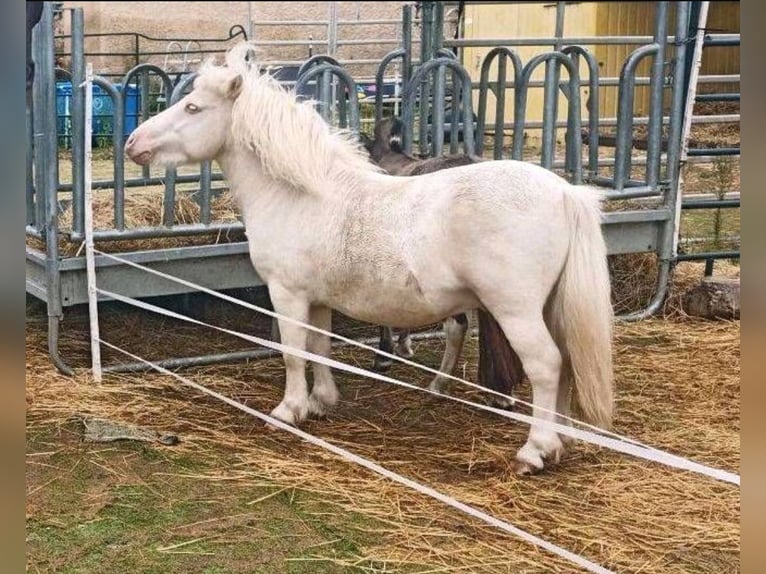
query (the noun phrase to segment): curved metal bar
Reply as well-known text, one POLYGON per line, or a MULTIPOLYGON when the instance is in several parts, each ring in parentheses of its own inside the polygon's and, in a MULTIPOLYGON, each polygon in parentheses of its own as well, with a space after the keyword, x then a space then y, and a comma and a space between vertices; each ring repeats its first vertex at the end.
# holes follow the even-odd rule
MULTIPOLYGON (((153 64, 143 63, 134 67, 125 74, 121 84, 122 96, 120 100, 121 109, 119 115, 115 109, 115 134, 122 134, 123 128, 124 103, 123 99, 131 80, 139 74, 143 76, 149 73, 153 73, 160 77, 163 84, 166 100, 170 103, 173 91, 173 82, 168 73, 153 64), (119 117, 120 130, 118 133, 116 125, 119 117)), ((123 231, 124 205, 124 137, 114 138, 115 171, 115 209, 117 212, 118 192, 116 186, 120 186, 120 219, 117 229, 123 231), (118 159, 120 168, 118 175, 118 159)), ((168 196, 171 196, 170 209, 171 217, 174 211, 172 206, 175 192, 174 178, 168 169, 166 178, 165 203, 163 221, 167 225, 167 210, 168 196)))
POLYGON ((48 315, 48 347, 49 355, 55 367, 64 375, 71 376, 74 374, 74 370, 68 365, 66 363, 61 356, 58 343, 59 339, 60 322, 61 318, 60 316, 52 316, 48 315))
POLYGON ((619 315, 615 317, 618 320, 626 322, 633 322, 645 319, 655 314, 661 307, 666 297, 668 292, 671 275, 672 262, 668 260, 660 260, 658 267, 658 274, 655 293, 648 305, 644 310, 624 315, 619 315))
MULTIPOLYGON (((386 69, 391 62, 397 58, 402 58, 403 66, 408 52, 404 48, 400 48, 391 51, 383 57, 376 71, 375 80, 376 91, 375 96, 375 127, 379 124, 382 119, 382 112, 384 81, 384 77, 386 69)), ((406 85, 407 82, 402 83, 406 85)))
MULTIPOLYGON (((513 159, 522 160, 523 154, 523 133, 525 121, 526 104, 530 78, 535 68, 544 62, 555 61, 567 68, 569 74, 570 94, 568 101, 568 114, 567 123, 570 129, 579 135, 581 131, 581 114, 579 71, 570 58, 561 52, 552 51, 540 54, 531 59, 523 69, 520 85, 515 92, 514 128, 513 141, 513 159)), ((575 184, 582 183, 581 137, 573 140, 573 155, 575 162, 573 179, 575 184)), ((542 164, 550 170, 552 166, 551 158, 547 158, 549 165, 542 164)))
POLYGON ((498 57, 498 77, 495 92, 496 99, 495 136, 493 152, 494 159, 502 159, 503 127, 505 115, 505 92, 507 88, 506 71, 506 60, 510 59, 513 65, 514 79, 514 91, 520 85, 522 65, 521 59, 516 51, 505 47, 496 47, 488 53, 482 64, 480 78, 479 101, 476 143, 477 155, 483 155, 488 92, 491 88, 489 84, 489 72, 494 59, 498 57))
MULTIPOLYGON (((585 58, 589 72, 589 96, 586 106, 588 113, 588 140, 589 152, 588 169, 590 178, 598 176, 599 117, 599 70, 598 63, 594 55, 582 46, 566 46, 561 51, 571 57, 579 72, 579 56, 585 58)), ((580 138, 580 134, 572 133, 570 137, 580 138)), ((569 150, 569 144, 566 149, 569 150)))
MULTIPOLYGON (((442 104, 445 100, 446 69, 442 65, 434 69, 432 89, 433 99, 433 104, 431 112, 431 154, 433 157, 442 156, 444 140, 444 107, 442 104)), ((451 140, 457 139, 457 135, 456 124, 450 125, 451 133, 451 140)), ((456 108, 453 101, 453 110, 456 108)))
MULTIPOLYGON (((349 102, 345 105, 350 108, 349 119, 349 129, 358 135, 360 126, 359 105, 357 89, 356 83, 347 71, 337 65, 326 63, 314 66, 302 75, 299 75, 294 89, 296 94, 306 87, 311 80, 320 75, 327 77, 334 75, 339 79, 344 86, 349 97, 349 102)), ((328 105, 332 104, 328 101, 322 103, 328 105)))
POLYGON ((624 63, 619 76, 617 120, 614 177, 614 187, 618 190, 624 189, 630 170, 632 142, 633 137, 632 132, 634 112, 633 111, 636 69, 642 60, 648 56, 657 54, 660 47, 657 43, 641 46, 632 52, 624 63))
POLYGON ((59 77, 63 77, 71 81, 72 77, 72 73, 71 71, 66 69, 66 68, 56 66, 55 70, 55 74, 57 78, 59 77))
POLYGON ((168 101, 169 105, 173 105, 179 101, 183 97, 184 93, 183 93, 196 78, 199 74, 197 72, 193 72, 182 77, 173 88, 168 101))
POLYGON ((246 31, 243 26, 239 24, 234 24, 236 25, 231 26, 228 32, 229 36, 226 40, 233 39, 240 35, 244 37, 245 42, 248 38, 246 31), (234 30, 238 30, 235 33, 234 30))
MULTIPOLYGON (((471 96, 472 92, 472 85, 470 77, 465 69, 456 60, 447 58, 437 58, 426 62, 421 65, 407 86, 403 94, 403 116, 404 128, 403 139, 404 149, 407 153, 411 153, 412 145, 412 134, 414 122, 414 114, 417 94, 421 84, 425 83, 429 74, 438 68, 443 67, 449 68, 455 72, 461 81, 461 98, 463 114, 464 150, 465 154, 475 154, 475 141, 473 127, 473 117, 471 96)), ((457 137, 454 126, 452 126, 453 133, 451 137, 457 137)), ((456 93, 453 97, 453 107, 458 104, 454 97, 456 93)), ((421 123, 425 123, 425 118, 420 117, 421 123)))
POLYGON ((340 63, 334 57, 323 54, 313 56, 304 62, 300 67, 297 73, 297 80, 311 68, 314 66, 324 64, 329 64, 340 67, 340 63))
POLYGON ((451 50, 447 48, 440 48, 435 51, 435 57, 438 58, 444 57, 453 59, 458 61, 457 55, 451 50))
POLYGON ((654 36, 658 49, 653 61, 650 76, 650 93, 649 116, 647 131, 647 160, 645 176, 646 183, 651 187, 657 187, 660 171, 663 112, 663 100, 665 57, 665 45, 667 41, 667 19, 668 1, 656 2, 655 15, 655 27, 654 36))
POLYGON ((173 90, 173 83, 168 73, 161 68, 155 65, 147 63, 142 63, 129 70, 125 75, 121 83, 121 88, 124 93, 133 78, 140 73, 154 73, 162 79, 166 97, 169 98, 173 90))
POLYGON ((114 194, 113 217, 115 226, 119 231, 124 230, 124 193, 125 189, 124 176, 124 125, 123 112, 124 108, 123 93, 117 87, 104 77, 97 75, 93 77, 92 83, 100 87, 111 98, 113 105, 113 122, 112 138, 114 150, 113 166, 114 172, 114 194))

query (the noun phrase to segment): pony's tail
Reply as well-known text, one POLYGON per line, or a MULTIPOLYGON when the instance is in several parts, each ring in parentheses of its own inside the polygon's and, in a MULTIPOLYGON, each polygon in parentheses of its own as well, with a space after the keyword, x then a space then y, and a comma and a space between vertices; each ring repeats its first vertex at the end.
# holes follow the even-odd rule
POLYGON ((609 428, 612 422, 614 403, 612 354, 612 332, 613 320, 606 246, 601 229, 601 194, 592 188, 567 186, 564 193, 564 204, 569 226, 570 247, 567 259, 550 304, 549 327, 563 355, 562 376, 574 382, 575 396, 583 417, 588 422, 602 428, 609 428))

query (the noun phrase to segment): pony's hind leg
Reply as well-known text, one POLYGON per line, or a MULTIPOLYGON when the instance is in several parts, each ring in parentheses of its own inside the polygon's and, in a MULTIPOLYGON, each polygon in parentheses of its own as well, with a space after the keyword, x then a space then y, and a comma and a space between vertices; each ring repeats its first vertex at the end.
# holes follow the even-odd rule
MULTIPOLYGON (((468 326, 468 320, 466 314, 460 314, 446 319, 444 323, 444 329, 446 337, 446 346, 439 371, 450 375, 453 373, 458 361, 463 347, 464 341, 468 326)), ((432 381, 429 386, 431 390, 439 393, 443 392, 446 385, 449 381, 449 378, 438 374, 432 381)))
MULTIPOLYGON (((389 327, 380 326, 379 331, 379 349, 387 353, 392 354, 394 353, 393 339, 393 330, 389 327)), ((382 355, 376 354, 374 360, 373 368, 378 371, 384 371, 390 368, 393 364, 393 360, 382 355)))
MULTIPOLYGON (((313 378, 313 386, 309 398, 309 411, 313 414, 319 416, 326 414, 327 410, 335 405, 340 397, 332 375, 330 367, 318 362, 312 362, 313 378)), ((307 345, 310 352, 325 357, 329 357, 331 352, 331 341, 330 336, 311 331, 308 335, 307 345)), ((332 313, 330 308, 325 306, 312 306, 310 310, 310 321, 312 325, 329 332, 331 328, 332 313)))
MULTIPOLYGON (((543 320, 542 313, 531 315, 506 315, 493 313, 504 331, 509 342, 520 358, 525 372, 531 383, 533 396, 533 416, 542 421, 556 422, 556 412, 562 361, 561 354, 543 320)), ((518 474, 530 474, 542 470, 546 461, 558 462, 563 452, 563 445, 558 434, 553 430, 535 421, 531 426, 527 442, 517 453, 515 469, 518 474)))
POLYGON ((395 351, 397 355, 406 358, 410 358, 414 356, 414 353, 412 347, 412 343, 411 334, 409 330, 403 330, 400 334, 397 343, 395 351))
MULTIPOLYGON (((559 415, 564 415, 564 417, 558 416, 558 422, 562 425, 572 427, 572 423, 570 419, 572 415, 572 411, 571 407, 573 388, 573 374, 570 361, 566 356, 563 360, 560 380, 556 404, 556 410, 559 415)), ((565 445, 572 443, 574 439, 570 435, 559 434, 560 438, 565 445)))
MULTIPOLYGON (((286 352, 283 355, 286 372, 284 399, 271 413, 272 416, 288 424, 296 424, 305 419, 309 411, 309 403, 304 359, 286 352)), ((275 310, 278 314, 307 323, 309 319, 309 303, 304 299, 296 296, 287 290, 278 285, 270 284, 269 289, 270 296, 275 310)), ((308 334, 305 328, 280 319, 279 326, 282 344, 300 350, 306 350, 308 334)))

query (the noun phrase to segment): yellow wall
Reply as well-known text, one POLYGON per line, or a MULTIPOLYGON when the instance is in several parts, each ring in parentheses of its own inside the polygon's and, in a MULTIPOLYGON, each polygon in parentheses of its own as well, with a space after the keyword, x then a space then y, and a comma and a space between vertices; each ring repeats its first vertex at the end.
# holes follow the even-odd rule
MULTIPOLYGON (((739 47, 709 47, 704 51, 700 74, 707 75, 740 74, 739 47)), ((711 2, 710 4, 706 28, 712 32, 725 33, 740 33, 740 11, 739 2, 728 2, 711 2)), ((740 86, 729 84, 700 86, 700 92, 711 91, 724 91, 729 92, 736 91, 740 86)))
MULTIPOLYGON (((555 31, 555 2, 546 5, 538 3, 503 5, 467 5, 464 32, 465 39, 487 38, 552 37, 555 31)), ((656 2, 620 2, 586 2, 566 5, 564 36, 640 35, 652 36, 656 2)), ((592 46, 583 46, 594 53, 599 64, 599 77, 617 77, 628 55, 639 46, 606 45, 592 46)), ((704 54, 702 72, 706 74, 739 74, 739 48, 707 48, 704 54)), ((711 2, 707 28, 726 33, 739 32, 739 2, 711 2)), ((465 48, 463 62, 475 82, 479 81, 482 61, 491 48, 465 48)), ((600 88, 599 103, 601 117, 615 117, 617 105, 617 86, 600 88)), ((542 116, 543 98, 542 88, 530 88, 527 107, 527 120, 540 120, 542 116)), ((648 86, 636 88, 634 109, 636 114, 646 115, 649 98, 648 86)), ((553 47, 517 47, 523 64, 537 54, 553 47)), ((506 123, 513 120, 513 103, 512 90, 508 90, 506 97, 506 123)), ((649 56, 638 68, 638 76, 649 76, 652 60, 649 56)), ((489 94, 487 120, 494 123, 495 97, 489 94)), ((565 118, 566 102, 562 95, 559 101, 559 118, 565 118)), ((582 61, 580 72, 583 84, 587 83, 587 66, 582 61)), ((674 33, 674 7, 672 2, 669 35, 674 33)), ((544 67, 540 66, 534 77, 541 80, 544 75, 544 67)), ((588 96, 587 88, 582 90, 583 107, 588 96)), ((496 64, 491 70, 490 79, 495 80, 496 64)), ((668 47, 671 53, 666 54, 666 60, 672 59, 672 47, 668 47)), ((473 102, 478 105, 478 97, 473 102)))
MULTIPOLYGON (((465 39, 486 38, 496 39, 524 37, 553 37, 555 33, 555 21, 556 15, 555 2, 549 5, 535 4, 514 4, 505 6, 489 5, 467 5, 464 29, 465 39)), ((591 3, 582 3, 567 6, 564 35, 594 35, 596 31, 595 23, 596 5, 591 3)), ((479 47, 464 49, 463 63, 475 82, 480 79, 481 65, 486 55, 492 48, 479 47)), ((542 120, 543 88, 529 88, 527 103, 527 120, 542 120)), ((553 46, 547 47, 514 47, 524 64, 539 53, 552 50, 553 46)), ((513 117, 513 92, 509 89, 506 93, 506 121, 511 121, 513 117)), ((493 123, 495 118, 495 97, 489 93, 487 120, 493 123)), ((559 99, 559 117, 565 117, 566 101, 562 95, 559 99)), ((543 80, 545 66, 541 65, 535 71, 533 79, 543 80)), ((490 81, 495 80, 497 72, 496 60, 490 71, 490 81)), ((587 80, 587 66, 581 61, 581 77, 587 80)), ((508 68, 508 78, 512 79, 510 62, 508 68)), ((583 103, 587 97, 587 91, 583 91, 583 103)), ((474 105, 478 108, 478 97, 474 98, 474 105)), ((562 79, 566 79, 566 72, 562 70, 562 79)))

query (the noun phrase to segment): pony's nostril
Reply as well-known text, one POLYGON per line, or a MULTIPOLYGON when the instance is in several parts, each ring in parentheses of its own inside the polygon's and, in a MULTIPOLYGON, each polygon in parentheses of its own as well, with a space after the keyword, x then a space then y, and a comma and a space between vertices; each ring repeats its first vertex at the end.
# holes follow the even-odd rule
POLYGON ((136 138, 135 137, 135 132, 133 132, 129 137, 126 142, 126 148, 131 148, 134 143, 136 138))

